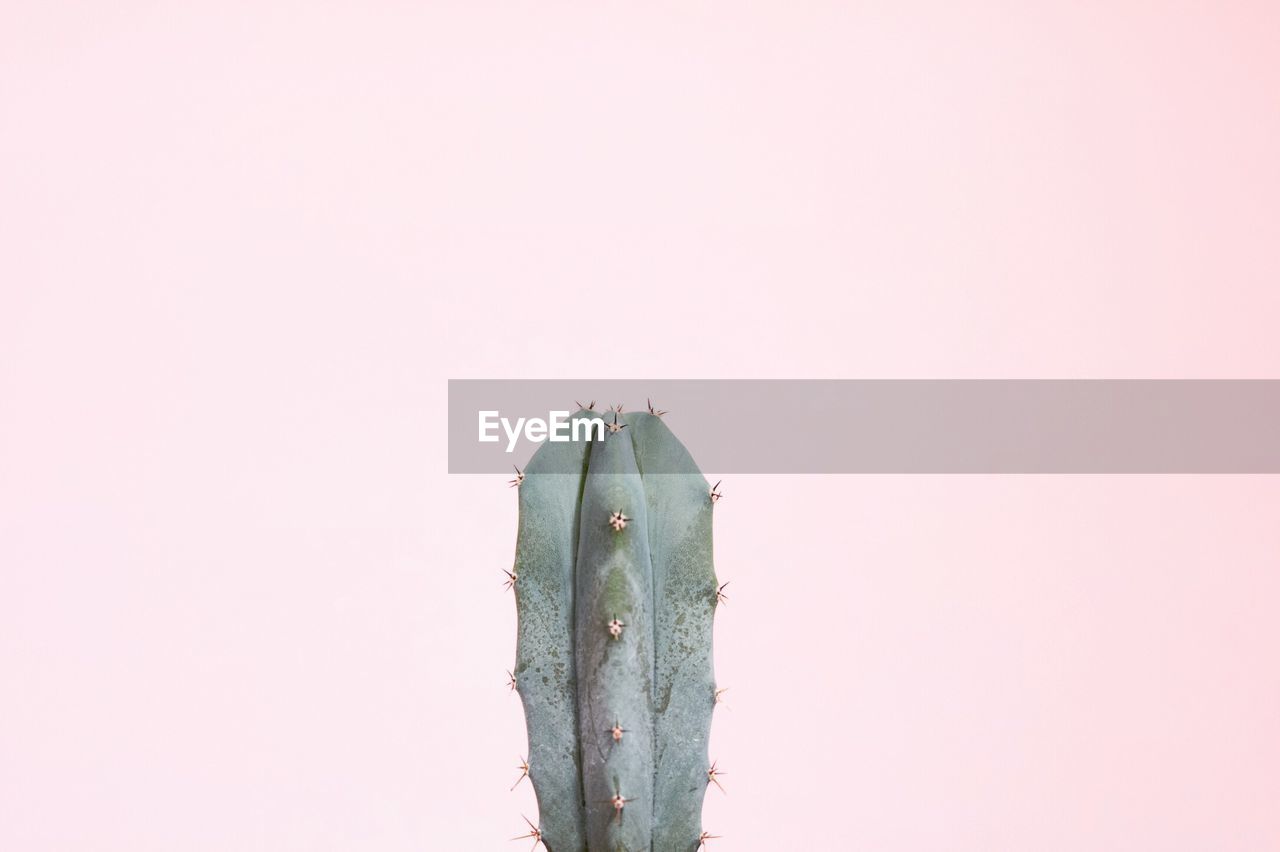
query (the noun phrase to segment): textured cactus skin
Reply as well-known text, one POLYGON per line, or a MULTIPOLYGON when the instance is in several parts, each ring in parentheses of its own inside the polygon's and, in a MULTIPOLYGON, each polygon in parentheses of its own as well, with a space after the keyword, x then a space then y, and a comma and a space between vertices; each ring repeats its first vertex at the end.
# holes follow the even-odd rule
POLYGON ((696 847, 701 828, 701 808, 708 781, 708 740, 715 695, 712 653, 712 622, 717 600, 717 583, 712 556, 712 504, 707 483, 689 454, 659 418, 642 414, 632 425, 632 437, 640 463, 669 472, 645 477, 648 528, 657 610, 655 649, 656 778, 653 849, 686 851, 696 847))
POLYGON ((525 479, 518 489, 520 505, 517 554, 514 569, 518 579, 514 587, 519 611, 515 676, 529 731, 529 775, 538 796, 541 825, 547 845, 556 850, 584 850, 586 842, 579 755, 575 673, 573 581, 577 550, 578 518, 588 445, 572 443, 545 443, 525 469, 525 479), (550 472, 574 469, 582 472, 577 474, 550 472))
MULTIPOLYGON (((549 852, 692 852, 698 847, 708 764, 707 748, 715 691, 712 663, 712 622, 717 599, 711 542, 712 507, 708 484, 683 446, 657 416, 631 413, 618 418, 627 427, 596 442, 543 443, 526 468, 521 492, 515 587, 519 621, 516 678, 528 726, 530 776, 538 798, 542 838, 549 852), (630 519, 622 531, 609 525, 610 513, 620 510, 630 519), (618 637, 611 636, 607 625, 615 617, 625 625, 618 637), (609 800, 616 795, 628 800, 619 814, 609 800), (626 730, 618 742, 610 732, 615 724, 626 730)), ((573 418, 601 416, 580 410, 573 418)))

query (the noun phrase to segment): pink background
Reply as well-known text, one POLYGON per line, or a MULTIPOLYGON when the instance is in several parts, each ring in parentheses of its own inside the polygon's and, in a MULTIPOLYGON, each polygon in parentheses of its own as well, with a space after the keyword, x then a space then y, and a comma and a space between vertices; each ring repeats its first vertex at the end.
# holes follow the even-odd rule
MULTIPOLYGON (((501 477, 448 477, 443 436, 447 377, 1280 377, 1280 80, 1276 3, 774 3, 0 2, 0 848, 7 851, 505 850, 535 807, 528 785, 509 793, 525 730, 503 671, 513 661, 514 608, 499 586, 515 540, 515 501, 501 477)), ((1274 477, 773 477, 728 477, 716 524, 718 564, 733 596, 717 627, 717 670, 730 689, 712 741, 730 795, 710 791, 705 817, 722 850, 1259 850, 1280 848, 1280 482, 1274 477)))

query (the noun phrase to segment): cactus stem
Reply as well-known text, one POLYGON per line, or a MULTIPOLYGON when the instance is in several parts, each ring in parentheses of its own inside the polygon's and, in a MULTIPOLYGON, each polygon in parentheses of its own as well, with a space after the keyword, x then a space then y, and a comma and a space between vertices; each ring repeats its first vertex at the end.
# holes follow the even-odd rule
POLYGON ((721 775, 728 774, 718 770, 717 763, 713 762, 707 772, 708 784, 714 784, 723 792, 727 793, 719 781, 719 776, 721 775))
POLYGON ((726 604, 728 599, 728 598, 724 591, 730 581, 726 581, 717 588, 716 593, 716 604, 726 604))
POLYGON ((722 580, 716 578, 712 557, 713 487, 663 422, 665 413, 646 397, 647 407, 623 414, 623 405, 580 405, 576 418, 599 418, 604 441, 546 443, 526 465, 518 491, 520 514, 516 559, 505 574, 519 611, 515 690, 523 702, 530 741, 511 795, 528 779, 538 798, 537 824, 521 830, 536 852, 616 852, 621 849, 690 852, 712 836, 704 834, 700 813, 711 783, 722 784, 707 748, 717 695, 711 645, 722 580))
POLYGON ((510 590, 514 588, 518 580, 518 574, 514 571, 509 571, 502 569, 507 578, 503 583, 504 590, 510 590))
POLYGON ((542 839, 542 832, 540 828, 532 823, 528 818, 522 815, 522 817, 530 828, 530 833, 510 839, 513 841, 518 840, 523 840, 532 838, 535 842, 532 849, 537 849, 539 844, 545 845, 542 839))
POLYGON ((509 789, 513 791, 523 780, 529 776, 530 765, 529 764, 527 758, 521 758, 521 763, 516 767, 522 772, 515 783, 509 789))
POLYGON ((509 487, 518 487, 524 482, 525 475, 519 468, 513 465, 516 474, 515 478, 509 481, 509 487))
POLYGON ((717 503, 723 496, 718 489, 721 484, 722 480, 720 480, 710 489, 709 498, 712 504, 717 503))
POLYGON ((516 678, 513 672, 508 670, 507 673, 509 680, 509 685, 510 691, 516 691, 518 686, 516 678))
POLYGON ((712 835, 709 832, 703 831, 698 838, 698 850, 704 849, 709 841, 713 839, 720 839, 720 836, 712 835))

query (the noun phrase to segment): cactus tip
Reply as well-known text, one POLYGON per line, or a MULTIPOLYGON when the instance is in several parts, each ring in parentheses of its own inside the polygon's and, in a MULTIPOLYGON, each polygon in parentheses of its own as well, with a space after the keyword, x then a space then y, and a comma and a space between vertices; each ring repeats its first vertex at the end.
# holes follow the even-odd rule
POLYGON ((717 588, 715 595, 716 603, 719 604, 726 604, 728 599, 728 598, 724 591, 730 581, 726 581, 717 588))
POLYGON ((518 686, 516 677, 512 671, 508 670, 507 672, 509 689, 513 692, 517 690, 518 686))
POLYGON ((701 850, 705 848, 709 840, 716 839, 720 839, 720 836, 712 835, 708 832, 702 831, 698 839, 698 850, 701 850))
POLYGON ((618 419, 618 413, 614 412, 613 422, 605 424, 609 433, 612 434, 620 432, 622 429, 627 428, 627 424, 619 424, 618 419))
POLYGON ((721 479, 710 489, 709 496, 711 503, 714 504, 718 502, 723 496, 718 489, 722 481, 721 479))
POLYGON ((666 410, 656 410, 651 400, 652 399, 647 399, 648 407, 650 414, 660 417, 668 413, 666 410))
POLYGON ((620 742, 627 731, 627 729, 622 728, 619 721, 615 720, 614 726, 607 730, 610 734, 615 742, 620 742))
POLYGON ((613 639, 619 639, 625 626, 625 624, 615 617, 606 624, 609 633, 613 639))
POLYGON ((518 580, 518 576, 517 572, 513 570, 509 571, 502 569, 507 578, 504 582, 503 586, 505 590, 513 590, 518 580))
POLYGON ((631 519, 623 514, 622 510, 617 510, 611 513, 609 520, 609 524, 615 532, 619 532, 623 530, 631 519))
POLYGON ((509 487, 519 487, 522 483, 524 481, 525 475, 519 468, 513 465, 516 474, 515 478, 509 481, 509 487))

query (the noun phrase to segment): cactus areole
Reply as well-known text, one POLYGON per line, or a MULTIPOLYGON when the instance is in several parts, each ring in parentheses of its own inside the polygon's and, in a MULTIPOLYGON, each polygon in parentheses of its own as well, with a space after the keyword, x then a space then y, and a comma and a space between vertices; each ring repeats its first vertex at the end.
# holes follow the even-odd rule
MULTIPOLYGON (((552 852, 695 852, 710 836, 701 827, 702 802, 709 784, 708 737, 718 693, 713 674, 712 630, 718 587, 712 560, 713 491, 686 450, 656 413, 615 413, 602 440, 543 443, 518 479, 519 518, 515 565, 509 573, 519 615, 515 682, 525 710, 529 741, 528 774, 536 792, 540 816, 534 839, 552 852)), ((584 408, 574 418, 598 417, 584 408)))

